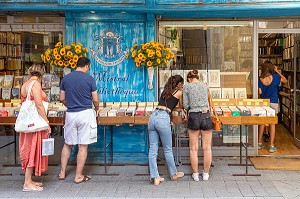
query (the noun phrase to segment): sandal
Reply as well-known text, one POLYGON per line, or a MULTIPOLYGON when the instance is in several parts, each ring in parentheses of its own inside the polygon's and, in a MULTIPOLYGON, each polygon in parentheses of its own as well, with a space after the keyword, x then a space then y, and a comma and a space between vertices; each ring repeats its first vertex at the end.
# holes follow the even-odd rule
POLYGON ((158 185, 162 182, 166 181, 165 180, 165 179, 159 176, 155 178, 150 178, 150 182, 157 186, 158 185))
POLYGON ((174 180, 172 181, 177 180, 178 180, 178 179, 183 177, 184 175, 184 173, 182 172, 176 172, 172 177, 171 175, 171 180, 174 180))

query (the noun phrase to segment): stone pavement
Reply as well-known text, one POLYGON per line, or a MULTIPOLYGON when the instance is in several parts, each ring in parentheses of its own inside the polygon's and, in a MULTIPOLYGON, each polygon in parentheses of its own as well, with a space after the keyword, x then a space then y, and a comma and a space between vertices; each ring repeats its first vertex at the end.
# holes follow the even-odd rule
POLYGON ((245 173, 245 167, 240 166, 236 167, 232 166, 228 166, 228 163, 238 163, 238 158, 230 157, 213 157, 213 165, 209 181, 204 181, 194 182, 191 177, 190 165, 179 165, 178 170, 183 171, 187 174, 184 178, 177 181, 171 181, 168 176, 166 166, 162 164, 159 168, 160 173, 167 179, 159 186, 153 186, 149 181, 148 170, 147 166, 132 165, 118 166, 108 166, 108 173, 113 175, 98 175, 104 173, 104 166, 90 165, 85 168, 85 173, 92 175, 92 179, 88 182, 80 184, 76 184, 73 182, 75 170, 75 166, 69 166, 66 180, 58 180, 57 175, 59 171, 59 166, 50 166, 46 174, 40 177, 35 177, 35 180, 44 182, 44 190, 41 192, 22 192, 22 185, 24 176, 20 175, 21 171, 20 167, 4 167, 0 166, 0 174, 12 173, 12 176, 0 176, 0 198, 118 198, 123 199, 128 198, 216 198, 220 199, 224 198, 244 198, 248 199, 257 198, 261 199, 266 198, 272 198, 300 199, 300 171, 261 170, 257 170, 253 167, 249 167, 249 173, 259 173, 262 175, 257 177, 253 176, 232 176, 233 173, 245 173))

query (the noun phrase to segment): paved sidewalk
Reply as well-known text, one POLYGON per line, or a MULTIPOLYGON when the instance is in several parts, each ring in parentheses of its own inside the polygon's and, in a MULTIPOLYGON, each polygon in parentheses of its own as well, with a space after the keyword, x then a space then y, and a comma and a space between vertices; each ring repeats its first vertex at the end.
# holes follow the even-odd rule
POLYGON ((272 198, 300 199, 300 171, 259 170, 257 170, 253 167, 249 167, 249 173, 259 173, 262 175, 257 177, 232 176, 233 173, 245 173, 245 167, 237 166, 239 167, 228 166, 228 163, 238 163, 239 158, 226 157, 214 157, 213 162, 214 166, 211 170, 211 176, 209 181, 204 181, 194 182, 191 177, 191 171, 189 165, 182 165, 178 167, 178 171, 183 171, 187 174, 183 179, 176 181, 171 181, 167 173, 166 166, 160 165, 159 170, 166 179, 160 186, 153 186, 149 181, 148 170, 148 166, 139 166, 135 165, 123 166, 108 166, 108 173, 119 174, 108 176, 95 174, 104 174, 104 166, 86 166, 85 173, 92 175, 92 180, 88 182, 80 184, 76 184, 73 182, 75 170, 74 166, 68 166, 68 177, 64 180, 58 180, 57 175, 59 171, 59 166, 50 166, 46 174, 35 179, 44 183, 44 190, 41 192, 22 192, 22 185, 24 176, 20 175, 21 171, 20 167, 0 167, 0 174, 12 173, 12 176, 0 176, 0 198, 121 198, 205 198, 245 198, 249 199, 254 198, 272 198))

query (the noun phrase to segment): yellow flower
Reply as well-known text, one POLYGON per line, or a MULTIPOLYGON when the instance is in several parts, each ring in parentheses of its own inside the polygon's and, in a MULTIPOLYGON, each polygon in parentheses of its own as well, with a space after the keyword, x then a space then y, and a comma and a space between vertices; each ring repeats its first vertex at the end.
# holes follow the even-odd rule
POLYGON ((68 51, 67 54, 68 57, 72 58, 73 57, 73 53, 70 51, 68 51))
POLYGON ((65 48, 61 48, 60 51, 60 55, 65 55, 66 51, 65 52, 65 48))
POLYGON ((73 68, 73 70, 76 66, 76 64, 74 62, 72 65, 71 63, 71 68, 73 68))
POLYGON ((160 57, 161 57, 161 52, 157 50, 156 53, 157 56, 160 57))
POLYGON ((58 65, 61 66, 63 66, 63 61, 58 61, 58 65))
POLYGON ((60 60, 61 58, 61 56, 57 54, 55 57, 56 60, 60 60))
POLYGON ((161 63, 161 60, 159 58, 155 61, 159 64, 161 63))
POLYGON ((66 50, 70 50, 71 48, 71 46, 67 45, 65 47, 66 50))
POLYGON ((60 42, 59 42, 55 45, 55 47, 59 47, 63 44, 60 42))
POLYGON ((67 61, 66 62, 65 60, 64 65, 66 68, 69 64, 69 62, 67 61))
POLYGON ((135 49, 137 46, 138 48, 138 44, 134 44, 135 49))
POLYGON ((136 62, 136 66, 139 67, 141 63, 140 62, 136 62))
POLYGON ((73 42, 72 41, 71 46, 75 46, 77 45, 73 42))
POLYGON ((147 66, 150 66, 148 67, 152 66, 152 62, 150 61, 148 61, 147 64, 147 66))
POLYGON ((136 52, 134 50, 132 53, 132 58, 135 58, 136 54, 136 52))
POLYGON ((76 63, 78 60, 78 55, 74 55, 74 58, 73 58, 76 63))
POLYGON ((81 53, 81 49, 77 49, 75 50, 76 54, 80 54, 81 53))

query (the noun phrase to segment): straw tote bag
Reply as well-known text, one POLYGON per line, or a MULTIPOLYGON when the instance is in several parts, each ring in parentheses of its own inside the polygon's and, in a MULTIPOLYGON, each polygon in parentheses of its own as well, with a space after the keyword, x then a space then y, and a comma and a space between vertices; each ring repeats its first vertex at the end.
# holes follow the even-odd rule
MULTIPOLYGON (((27 133, 31 132, 35 132, 48 129, 48 124, 39 114, 36 107, 34 100, 30 100, 30 95, 32 87, 36 80, 35 80, 30 83, 27 94, 26 101, 23 102, 19 113, 15 124, 15 131, 18 132, 23 132, 27 133)), ((43 105, 45 109, 46 113, 47 113, 48 106, 48 102, 43 101, 43 105)))

